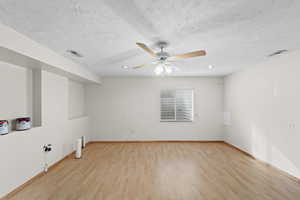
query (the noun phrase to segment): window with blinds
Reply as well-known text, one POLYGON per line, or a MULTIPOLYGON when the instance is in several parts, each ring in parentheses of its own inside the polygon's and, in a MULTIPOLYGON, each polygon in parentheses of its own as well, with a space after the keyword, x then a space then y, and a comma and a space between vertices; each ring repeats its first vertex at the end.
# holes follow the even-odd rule
POLYGON ((192 121, 193 119, 193 90, 191 89, 176 89, 174 90, 162 90, 160 94, 160 120, 163 121, 175 121, 173 122, 179 121, 177 122, 192 121))

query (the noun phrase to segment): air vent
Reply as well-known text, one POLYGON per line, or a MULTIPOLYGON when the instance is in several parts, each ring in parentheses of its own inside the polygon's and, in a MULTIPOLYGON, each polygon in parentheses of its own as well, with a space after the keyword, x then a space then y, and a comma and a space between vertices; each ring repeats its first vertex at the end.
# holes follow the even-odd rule
POLYGON ((281 50, 275 51, 275 52, 267 56, 270 57, 282 54, 287 52, 289 50, 283 49, 281 50))
POLYGON ((67 52, 74 56, 82 58, 80 57, 83 57, 83 55, 78 52, 74 50, 67 50, 67 52))

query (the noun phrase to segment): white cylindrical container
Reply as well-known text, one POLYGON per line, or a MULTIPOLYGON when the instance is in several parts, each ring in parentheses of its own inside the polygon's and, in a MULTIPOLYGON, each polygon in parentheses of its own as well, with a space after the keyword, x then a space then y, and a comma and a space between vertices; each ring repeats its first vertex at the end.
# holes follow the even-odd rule
POLYGON ((80 159, 82 155, 81 148, 82 150, 82 139, 80 138, 81 139, 77 139, 76 148, 75 157, 76 159, 80 159))
POLYGON ((85 148, 86 144, 86 137, 84 136, 82 136, 82 148, 85 148))

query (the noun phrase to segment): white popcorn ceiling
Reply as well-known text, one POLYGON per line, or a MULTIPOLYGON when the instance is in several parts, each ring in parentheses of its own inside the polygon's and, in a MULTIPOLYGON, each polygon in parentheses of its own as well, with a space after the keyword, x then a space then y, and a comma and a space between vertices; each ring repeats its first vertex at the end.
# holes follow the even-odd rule
POLYGON ((0 21, 5 24, 63 55, 76 61, 96 72, 105 76, 154 76, 154 66, 139 70, 122 69, 123 65, 133 66, 150 62, 153 58, 136 46, 135 42, 142 42, 151 46, 158 40, 166 40, 171 44, 166 50, 172 55, 203 49, 207 50, 207 56, 185 60, 175 63, 180 70, 172 75, 185 76, 208 76, 225 75, 246 68, 266 59, 273 59, 266 56, 276 51, 282 49, 294 50, 300 48, 300 1, 293 0, 176 0, 31 0, 0 0, 0 21), (79 58, 75 57, 66 52, 66 50, 76 50, 85 57, 79 58), (215 66, 210 70, 209 65, 215 66))

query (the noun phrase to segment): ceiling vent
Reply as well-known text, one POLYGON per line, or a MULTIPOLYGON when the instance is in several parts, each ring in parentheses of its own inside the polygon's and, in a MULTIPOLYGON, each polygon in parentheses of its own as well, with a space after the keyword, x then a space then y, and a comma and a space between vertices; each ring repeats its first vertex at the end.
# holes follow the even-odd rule
POLYGON ((84 56, 78 52, 74 50, 67 50, 68 54, 69 53, 73 56, 80 57, 80 58, 84 56))
POLYGON ((287 52, 289 50, 283 49, 282 50, 278 50, 273 53, 267 56, 270 57, 271 57, 279 55, 287 52))

